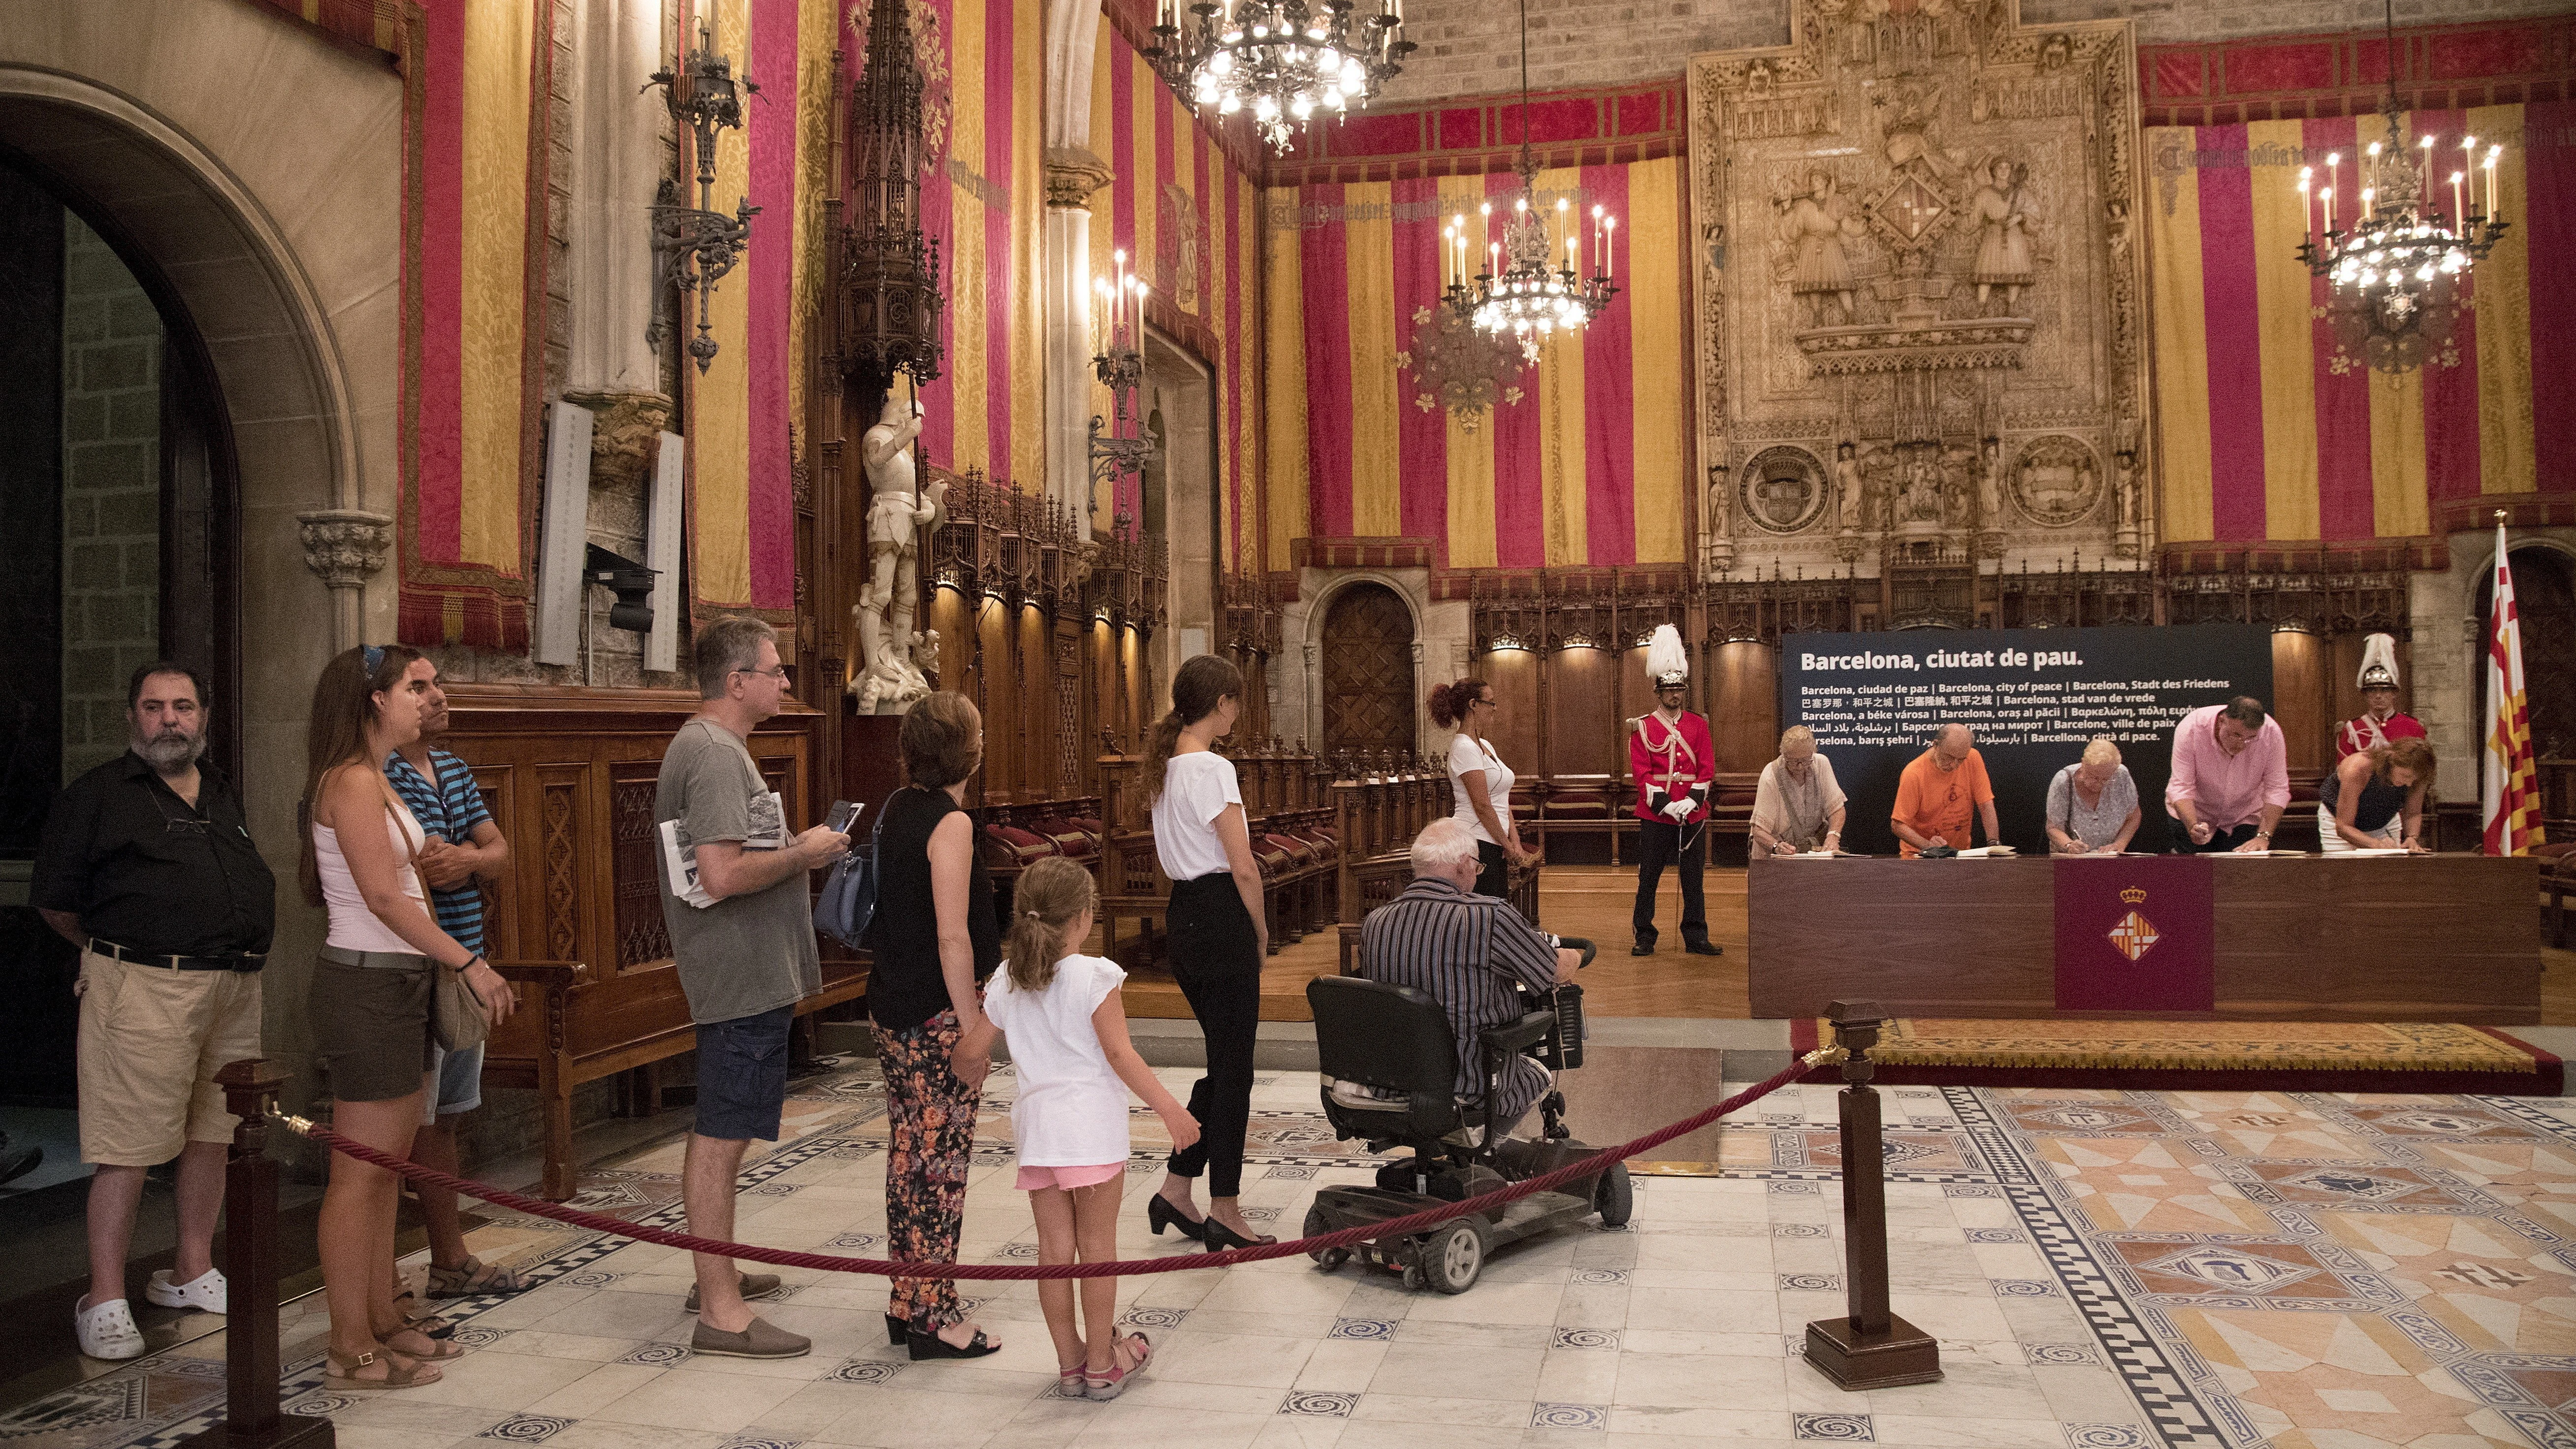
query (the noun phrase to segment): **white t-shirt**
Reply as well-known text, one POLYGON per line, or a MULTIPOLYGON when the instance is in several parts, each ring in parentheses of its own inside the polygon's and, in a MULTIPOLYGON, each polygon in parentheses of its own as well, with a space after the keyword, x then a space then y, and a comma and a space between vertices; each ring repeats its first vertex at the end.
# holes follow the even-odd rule
POLYGON ((1011 1116, 1019 1165, 1037 1167, 1081 1167, 1125 1162, 1129 1152, 1129 1091, 1109 1065, 1090 1017, 1126 977, 1122 969, 1105 958, 1075 954, 1062 957, 1046 990, 1033 993, 1016 988, 1006 969, 995 972, 985 991, 984 1010, 1005 1037, 1018 1084, 1011 1116))
POLYGON ((1487 797, 1495 816, 1507 832, 1511 829, 1510 794, 1517 776, 1501 759, 1489 742, 1481 744, 1463 730, 1453 736, 1447 763, 1455 799, 1454 818, 1467 827, 1481 843, 1501 844, 1484 827, 1475 810, 1473 800, 1461 782, 1468 771, 1483 770, 1487 797))
POLYGON ((1230 760, 1211 750, 1175 755, 1167 764, 1163 790, 1152 811, 1158 859, 1167 877, 1177 883, 1231 870, 1230 863, 1212 822, 1229 806, 1242 804, 1236 771, 1230 760))

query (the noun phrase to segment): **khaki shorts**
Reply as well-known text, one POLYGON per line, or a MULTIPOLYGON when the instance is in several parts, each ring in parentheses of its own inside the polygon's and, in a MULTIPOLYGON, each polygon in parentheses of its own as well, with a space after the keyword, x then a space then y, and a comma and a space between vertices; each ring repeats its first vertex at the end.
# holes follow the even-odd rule
POLYGON ((213 1077, 226 1063, 261 1056, 261 974, 224 971, 181 971, 138 965, 83 951, 77 1058, 82 1158, 91 1164, 152 1166, 174 1159, 188 1142, 230 1142, 236 1124, 213 1077))

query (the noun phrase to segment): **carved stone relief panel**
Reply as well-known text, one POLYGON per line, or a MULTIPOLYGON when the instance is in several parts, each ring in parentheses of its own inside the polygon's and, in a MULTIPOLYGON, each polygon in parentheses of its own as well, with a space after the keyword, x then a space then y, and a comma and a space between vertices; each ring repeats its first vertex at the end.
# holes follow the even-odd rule
POLYGON ((1704 234, 1696 327, 1699 444, 1712 486, 1700 563, 1712 577, 1747 564, 1873 569, 1896 557, 2109 555, 2120 516, 2112 458, 2133 470, 2145 396, 2139 261, 2128 228, 2136 188, 2136 56, 2130 21, 2024 27, 2011 0, 1793 0, 1790 45, 1699 55, 1688 64, 1692 206, 1704 234))

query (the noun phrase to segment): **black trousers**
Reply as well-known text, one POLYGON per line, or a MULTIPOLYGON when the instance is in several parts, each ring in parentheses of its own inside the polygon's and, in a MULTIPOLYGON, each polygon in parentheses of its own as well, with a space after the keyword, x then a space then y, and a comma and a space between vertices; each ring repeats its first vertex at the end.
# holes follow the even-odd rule
POLYGON ((1699 945, 1709 942, 1702 885, 1706 850, 1706 823, 1702 821, 1683 826, 1662 818, 1639 821, 1638 844, 1638 887, 1632 915, 1636 944, 1652 947, 1659 935, 1653 919, 1662 871, 1669 865, 1677 869, 1683 901, 1680 930, 1686 944, 1699 945))
POLYGON ((2210 841, 2204 845, 2195 845, 2192 841, 2188 829, 2177 819, 2172 822, 2172 838, 2175 843, 2175 852, 2181 854, 2230 852, 2247 843, 2257 834, 2259 826, 2257 822, 2245 822, 2225 831, 2213 830, 2210 841))
POLYGON ((1169 1171, 1184 1178, 1208 1177, 1210 1195, 1227 1199, 1239 1195, 1252 1089, 1262 963, 1256 929, 1231 874, 1217 873, 1174 884, 1168 913, 1170 962, 1175 977, 1202 1030, 1207 1058, 1205 1073, 1192 1087, 1187 1106, 1203 1131, 1198 1142, 1169 1156, 1169 1171))
POLYGON ((1475 885, 1475 893, 1498 898, 1508 898, 1508 859, 1502 846, 1491 842, 1478 841, 1480 872, 1475 885))

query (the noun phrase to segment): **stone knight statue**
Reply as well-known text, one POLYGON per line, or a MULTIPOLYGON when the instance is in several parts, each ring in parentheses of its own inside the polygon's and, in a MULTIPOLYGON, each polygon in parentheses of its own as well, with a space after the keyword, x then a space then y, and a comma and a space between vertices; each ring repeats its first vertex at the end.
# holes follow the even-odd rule
POLYGON ((921 406, 889 395, 878 422, 864 434, 860 452, 872 492, 865 527, 872 574, 852 611, 863 654, 863 667, 848 685, 862 713, 898 713, 930 691, 919 650, 925 640, 914 625, 919 593, 919 554, 928 534, 944 523, 946 483, 937 481, 919 488, 911 447, 923 428, 921 406))

